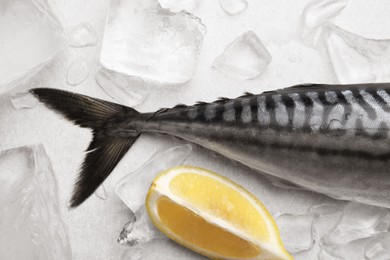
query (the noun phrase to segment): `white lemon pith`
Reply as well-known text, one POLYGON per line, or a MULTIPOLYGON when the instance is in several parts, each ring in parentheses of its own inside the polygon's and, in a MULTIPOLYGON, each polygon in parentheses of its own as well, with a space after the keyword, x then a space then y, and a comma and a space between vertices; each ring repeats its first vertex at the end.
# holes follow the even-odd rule
POLYGON ((242 187, 226 178, 204 169, 190 166, 179 166, 167 170, 156 177, 151 186, 146 199, 146 205, 148 213, 155 226, 173 240, 203 255, 216 259, 292 259, 282 245, 276 224, 269 213, 259 200, 242 187))

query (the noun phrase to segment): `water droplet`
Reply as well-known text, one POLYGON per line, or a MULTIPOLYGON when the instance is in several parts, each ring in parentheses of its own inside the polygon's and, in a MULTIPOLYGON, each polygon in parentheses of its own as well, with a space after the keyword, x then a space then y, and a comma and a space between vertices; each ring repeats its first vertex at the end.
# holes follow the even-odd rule
POLYGON ((240 13, 247 8, 248 4, 247 0, 219 0, 220 4, 224 11, 230 15, 236 15, 240 13))
POLYGON ((11 96, 11 101, 15 109, 28 109, 33 108, 38 104, 38 100, 32 95, 30 93, 24 92, 20 92, 22 93, 17 93, 11 96))
POLYGON ((90 65, 89 62, 84 59, 80 58, 73 62, 70 66, 67 73, 67 77, 66 80, 69 85, 75 86, 80 84, 84 82, 87 78, 90 72, 91 67, 91 63, 90 65))
POLYGON ((107 196, 105 188, 103 184, 102 184, 96 189, 95 194, 95 196, 102 200, 107 200, 107 196))

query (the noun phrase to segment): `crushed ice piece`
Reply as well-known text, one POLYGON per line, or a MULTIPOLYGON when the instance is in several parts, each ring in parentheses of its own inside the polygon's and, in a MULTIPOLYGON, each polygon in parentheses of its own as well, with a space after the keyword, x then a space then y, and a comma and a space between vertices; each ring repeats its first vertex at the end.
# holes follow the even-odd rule
POLYGON ((94 193, 96 197, 97 197, 102 200, 107 200, 107 195, 106 190, 104 186, 104 184, 101 184, 96 190, 94 193))
POLYGON ((84 82, 87 78, 91 70, 91 64, 86 60, 82 58, 80 58, 71 63, 71 64, 68 70, 66 80, 68 85, 75 86, 80 84, 84 82))
POLYGON ((33 108, 38 104, 38 100, 31 94, 27 92, 20 92, 22 93, 17 93, 11 96, 11 100, 12 104, 15 109, 28 109, 33 108))
POLYGON ((312 0, 305 6, 302 12, 302 18, 305 26, 312 28, 318 27, 325 23, 330 21, 330 20, 338 15, 346 6, 348 2, 347 0, 312 0))
POLYGON ((384 82, 390 81, 390 39, 377 40, 369 39, 363 37, 344 30, 334 25, 328 25, 326 28, 326 43, 328 54, 339 82, 343 84, 348 83, 384 82))
POLYGON ((364 259, 364 250, 367 244, 370 240, 369 238, 364 238, 366 239, 361 239, 355 240, 345 244, 335 244, 331 245, 325 244, 321 244, 320 246, 322 249, 319 255, 319 259, 324 260, 339 260, 356 259, 356 260, 360 259, 364 259))
POLYGON ((136 170, 120 180, 116 186, 115 192, 118 196, 133 212, 138 210, 143 205, 149 188, 155 176, 161 172, 169 168, 180 165, 188 158, 192 151, 192 146, 188 144, 186 145, 175 146, 168 149, 162 149, 154 153, 149 160, 136 170))
POLYGON ((149 218, 145 206, 143 206, 138 209, 130 220, 130 221, 126 223, 118 239, 118 243, 122 245, 131 247, 139 245, 147 242, 153 239, 165 237, 153 224, 149 218))
POLYGON ((133 229, 136 218, 135 214, 132 212, 131 211, 131 216, 129 221, 125 224, 117 240, 117 242, 121 245, 126 246, 130 246, 132 245, 128 243, 128 239, 127 238, 133 229))
POLYGON ((148 83, 137 77, 133 77, 120 73, 115 72, 104 68, 101 68, 96 75, 95 79, 99 85, 107 94, 120 103, 126 105, 133 107, 143 102, 150 93, 150 87, 148 83))
POLYGON ((97 41, 97 38, 96 33, 92 26, 88 23, 82 23, 76 26, 75 26, 69 30, 68 37, 69 45, 73 47, 81 47, 92 46, 96 45, 97 41))
POLYGON ((228 45, 222 54, 215 59, 212 66, 217 70, 229 76, 232 76, 243 80, 252 79, 260 75, 272 60, 272 57, 255 33, 251 31, 249 31, 236 38, 233 42, 228 45))
POLYGON ((248 4, 247 0, 219 0, 220 5, 224 11, 230 15, 236 15, 240 13, 246 9, 248 5, 248 4))
POLYGON ((387 233, 383 233, 376 236, 369 242, 365 248, 365 256, 367 260, 389 260, 390 258, 390 232, 385 232, 387 233))
POLYGON ((358 239, 370 237, 387 231, 390 225, 390 215, 388 209, 354 202, 350 202, 343 208, 343 215, 340 221, 334 230, 328 235, 324 237, 323 242, 326 244, 344 244, 358 239))
POLYGON ((118 72, 152 81, 169 84, 180 84, 189 81, 194 75, 199 54, 205 32, 205 28, 200 19, 186 12, 172 13, 165 9, 161 8, 157 0, 111 0, 110 4, 107 22, 104 34, 103 42, 100 59, 102 65, 108 69, 118 72))
POLYGON ((316 218, 313 224, 313 238, 316 243, 320 243, 324 237, 330 234, 336 227, 342 218, 343 212, 342 208, 335 205, 329 204, 323 204, 321 205, 317 205, 310 208, 310 212, 316 216, 316 218))
POLYGON ((8 91, 14 87, 30 78, 41 70, 47 63, 51 61, 56 54, 66 48, 65 39, 62 26, 52 12, 46 1, 42 0, 33 0, 29 1, 19 0, 4 0, 1 2, 0 15, 0 47, 0 94, 8 91))
POLYGON ((50 161, 42 145, 35 145, 16 148, 0 152, 0 259, 55 259, 68 260, 72 259, 72 255, 65 225, 61 218, 61 214, 58 207, 57 185, 50 161))
POLYGON ((275 219, 280 231, 281 238, 287 250, 291 253, 295 253, 303 251, 312 248, 314 242, 312 232, 312 228, 315 217, 313 214, 296 215, 290 214, 282 214, 275 219))
POLYGON ((341 13, 341 12, 346 6, 348 2, 347 0, 312 0, 303 9, 301 18, 302 20, 302 37, 305 41, 315 45, 320 37, 322 30, 321 26, 333 20, 337 16, 341 13))
POLYGON ((177 13, 182 11, 186 11, 190 13, 198 7, 201 0, 158 0, 159 3, 162 8, 167 9, 172 12, 177 13))

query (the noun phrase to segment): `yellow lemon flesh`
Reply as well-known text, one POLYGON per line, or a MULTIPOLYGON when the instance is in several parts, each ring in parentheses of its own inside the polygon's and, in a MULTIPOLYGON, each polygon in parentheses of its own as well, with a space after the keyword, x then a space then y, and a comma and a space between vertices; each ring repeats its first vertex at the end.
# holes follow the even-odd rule
POLYGON ((155 226, 173 240, 199 253, 214 259, 292 259, 283 246, 280 239, 279 232, 273 219, 261 202, 246 190, 240 186, 221 176, 201 168, 189 166, 179 166, 167 170, 156 177, 151 186, 146 199, 146 205, 148 213, 155 226))

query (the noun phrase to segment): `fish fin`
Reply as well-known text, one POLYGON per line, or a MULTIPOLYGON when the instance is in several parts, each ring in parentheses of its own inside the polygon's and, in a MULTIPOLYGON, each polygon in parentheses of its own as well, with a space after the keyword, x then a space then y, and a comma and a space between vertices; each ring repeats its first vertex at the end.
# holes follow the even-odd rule
POLYGON ((306 83, 304 84, 300 84, 276 90, 266 91, 261 94, 274 94, 295 93, 308 92, 312 91, 316 92, 321 91, 341 91, 345 90, 364 89, 369 88, 372 86, 380 86, 378 85, 387 86, 388 88, 389 83, 369 83, 347 84, 320 84, 310 83, 306 83))
POLYGON ((158 115, 166 112, 170 110, 169 108, 161 108, 159 109, 152 114, 152 116, 158 115))
POLYGON ((219 97, 218 99, 211 103, 216 103, 219 104, 217 103, 221 104, 225 103, 231 100, 231 99, 224 97, 219 97))
POLYGON ((193 105, 196 106, 201 106, 206 105, 209 103, 202 101, 198 101, 193 105))
POLYGON ((243 92, 245 93, 237 98, 244 98, 253 96, 255 94, 248 92, 243 92))
POLYGON ((74 93, 56 89, 44 88, 30 90, 38 99, 48 107, 59 113, 69 120, 82 127, 92 128, 93 134, 93 139, 87 150, 86 157, 80 171, 71 200, 71 207, 76 207, 86 200, 99 186, 108 176, 139 136, 139 133, 135 133, 129 137, 123 137, 109 136, 104 133, 103 127, 106 122, 110 122, 113 118, 124 113, 136 116, 140 113, 131 108, 114 103, 74 93))
POLYGON ((132 112, 138 113, 134 109, 118 104, 70 92, 57 89, 45 88, 36 88, 29 91, 33 94, 43 103, 48 107, 59 113, 69 120, 80 126, 94 129, 99 127, 109 118, 116 114, 123 112, 132 112))
POLYGON ((173 109, 178 108, 187 108, 188 106, 184 104, 178 104, 174 106, 173 109))
POLYGON ((87 150, 87 154, 82 166, 81 171, 77 180, 75 186, 71 200, 71 207, 77 207, 82 203, 99 187, 112 171, 127 152, 139 136, 137 136, 130 138, 108 137, 107 136, 101 137, 94 135, 94 138, 87 150))

